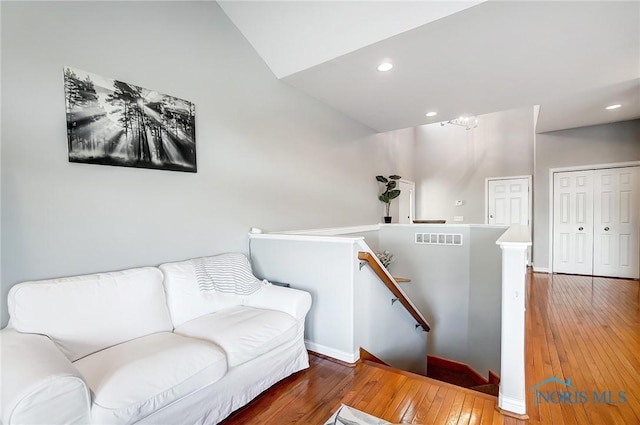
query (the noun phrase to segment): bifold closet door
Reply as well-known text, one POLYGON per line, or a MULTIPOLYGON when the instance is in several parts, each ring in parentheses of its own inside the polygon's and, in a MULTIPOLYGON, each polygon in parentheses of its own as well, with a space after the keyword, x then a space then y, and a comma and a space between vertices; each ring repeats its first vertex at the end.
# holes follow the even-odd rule
POLYGON ((640 167, 627 167, 554 173, 553 240, 553 272, 629 278, 640 278, 640 167))
POLYGON ((594 170, 589 170, 554 173, 553 238, 553 272, 591 275, 593 271, 593 180, 594 170))
POLYGON ((594 237, 593 260, 593 274, 599 276, 623 277, 628 278, 639 278, 640 248, 639 238, 640 180, 640 167, 635 167, 594 170, 594 237))

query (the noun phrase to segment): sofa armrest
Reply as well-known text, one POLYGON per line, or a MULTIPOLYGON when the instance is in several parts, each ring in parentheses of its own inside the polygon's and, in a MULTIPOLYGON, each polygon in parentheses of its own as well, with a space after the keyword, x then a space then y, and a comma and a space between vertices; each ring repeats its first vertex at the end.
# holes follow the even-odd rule
POLYGON ((51 424, 85 424, 90 422, 90 412, 91 398, 89 390, 84 380, 78 371, 47 336, 21 333, 7 328, 0 331, 0 352, 2 369, 1 386, 1 406, 2 421, 3 425, 16 424, 44 423, 51 424))
POLYGON ((310 294, 304 291, 291 288, 274 285, 265 285, 260 290, 246 298, 243 304, 246 306, 274 310, 281 311, 289 314, 300 321, 304 319, 311 306, 311 298, 310 294))

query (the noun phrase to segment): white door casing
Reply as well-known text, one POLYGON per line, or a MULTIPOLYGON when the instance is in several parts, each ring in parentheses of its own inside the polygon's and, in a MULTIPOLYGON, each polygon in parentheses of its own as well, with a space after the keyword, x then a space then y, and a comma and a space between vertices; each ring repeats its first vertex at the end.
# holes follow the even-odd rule
POLYGON ((554 272, 591 275, 593 270, 593 170, 554 173, 554 210, 553 214, 554 236, 554 260, 554 272))
POLYGON ((398 222, 405 224, 412 224, 415 214, 415 184, 416 183, 404 180, 398 180, 398 187, 401 191, 399 198, 398 209, 399 207, 398 218, 398 222))

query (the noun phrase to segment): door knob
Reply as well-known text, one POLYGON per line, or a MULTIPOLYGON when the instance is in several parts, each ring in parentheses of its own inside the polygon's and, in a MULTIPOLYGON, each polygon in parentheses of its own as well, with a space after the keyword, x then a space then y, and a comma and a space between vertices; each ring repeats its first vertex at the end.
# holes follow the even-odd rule
POLYGON ((493 218, 493 215, 490 215, 489 218, 493 218))
POLYGON ((581 231, 583 230, 583 227, 579 227, 578 230, 581 231))
POLYGON ((605 227, 604 230, 604 231, 608 231, 611 229, 609 227, 605 227))

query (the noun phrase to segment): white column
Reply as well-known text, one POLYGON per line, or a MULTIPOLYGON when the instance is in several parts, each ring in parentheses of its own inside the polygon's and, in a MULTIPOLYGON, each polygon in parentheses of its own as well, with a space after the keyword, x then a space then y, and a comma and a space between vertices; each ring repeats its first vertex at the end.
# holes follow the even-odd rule
POLYGON ((497 242, 502 250, 502 308, 501 349, 501 376, 498 406, 504 413, 519 417, 526 416, 525 358, 525 294, 527 251, 528 246, 531 245, 528 227, 512 226, 497 242))

